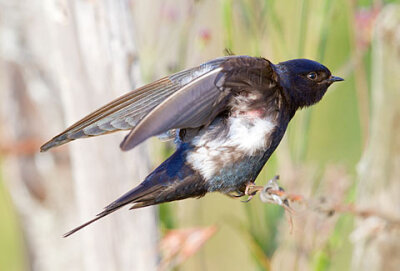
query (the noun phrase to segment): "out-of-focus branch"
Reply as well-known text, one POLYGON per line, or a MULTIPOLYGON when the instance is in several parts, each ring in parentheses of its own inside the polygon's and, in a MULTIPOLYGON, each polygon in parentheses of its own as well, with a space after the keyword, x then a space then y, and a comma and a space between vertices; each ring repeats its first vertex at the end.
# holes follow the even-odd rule
MULTIPOLYGON (((43 142, 43 140, 41 140, 33 138, 29 138, 29 139, 17 141, 9 140, 4 140, 4 138, 0 144, 0 155, 7 156, 20 156, 33 155, 37 153, 39 149, 43 142)), ((56 149, 57 152, 61 149, 56 149)))
POLYGON ((316 212, 322 213, 328 216, 331 216, 336 213, 346 213, 362 218, 376 217, 384 221, 386 225, 385 229, 394 228, 400 228, 400 217, 395 217, 382 210, 368 208, 368 209, 358 207, 353 203, 348 204, 340 202, 330 203, 325 199, 317 199, 307 198, 299 194, 287 192, 281 187, 277 183, 279 176, 276 176, 270 180, 266 186, 254 186, 249 190, 249 194, 253 194, 259 192, 259 196, 262 202, 283 206, 290 216, 295 215, 298 211, 291 207, 290 203, 297 203, 304 206, 309 210, 312 210, 316 212))

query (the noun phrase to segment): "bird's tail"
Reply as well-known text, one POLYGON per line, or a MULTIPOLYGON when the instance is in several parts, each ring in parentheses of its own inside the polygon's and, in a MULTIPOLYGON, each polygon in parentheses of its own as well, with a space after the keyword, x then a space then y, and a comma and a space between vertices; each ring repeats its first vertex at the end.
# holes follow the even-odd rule
POLYGON ((72 230, 66 233, 64 237, 68 236, 115 211, 128 204, 134 204, 130 209, 135 209, 167 202, 193 197, 201 197, 205 195, 208 190, 208 186, 204 179, 188 165, 184 161, 185 148, 180 148, 169 158, 155 170, 139 185, 128 192, 104 208, 104 210, 91 220, 72 230))
POLYGON ((131 203, 135 204, 130 209, 135 209, 155 204, 157 204, 153 201, 147 201, 143 202, 140 200, 149 193, 153 192, 157 193, 157 188, 151 189, 144 187, 142 184, 131 190, 107 206, 105 207, 103 211, 96 215, 96 217, 81 225, 71 230, 63 235, 63 237, 67 237, 80 230, 91 224, 96 221, 110 214, 124 206, 131 203), (152 192, 148 191, 151 190, 152 192))
POLYGON ((101 218, 117 210, 118 209, 115 209, 111 211, 104 211, 98 214, 96 217, 89 221, 75 228, 68 232, 63 235, 64 238, 69 236, 83 228, 91 224, 101 218))

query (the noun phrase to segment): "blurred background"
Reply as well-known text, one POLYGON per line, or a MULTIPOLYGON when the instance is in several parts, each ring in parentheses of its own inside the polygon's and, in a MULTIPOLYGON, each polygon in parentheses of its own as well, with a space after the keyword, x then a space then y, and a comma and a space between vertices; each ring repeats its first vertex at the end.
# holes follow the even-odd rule
POLYGON ((0 0, 0 270, 399 270, 400 258, 400 1, 376 0, 126 0, 71 0, 15 1, 0 0), (130 152, 121 153, 118 146, 125 134, 121 133, 77 141, 46 153, 39 153, 39 146, 77 120, 123 93, 164 76, 223 55, 226 48, 237 54, 265 57, 275 63, 294 58, 309 58, 324 63, 335 75, 345 78, 345 82, 333 85, 320 103, 296 114, 282 142, 257 179, 257 183, 263 185, 276 174, 280 175, 279 184, 289 193, 301 195, 304 201, 291 203, 295 212, 290 215, 280 206, 262 203, 257 197, 247 203, 218 194, 208 195, 200 200, 191 199, 133 211, 124 209, 65 239, 61 237, 64 232, 91 218, 110 202, 137 184, 173 151, 173 145, 152 139, 130 152))

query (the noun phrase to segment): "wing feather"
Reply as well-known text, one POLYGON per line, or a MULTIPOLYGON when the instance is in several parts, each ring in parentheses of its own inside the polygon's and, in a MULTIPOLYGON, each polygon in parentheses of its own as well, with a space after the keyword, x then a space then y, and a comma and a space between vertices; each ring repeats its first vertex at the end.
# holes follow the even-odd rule
POLYGON ((90 137, 122 130, 132 130, 120 145, 123 150, 129 150, 150 137, 172 131, 183 128, 199 128, 210 123, 218 114, 227 109, 231 97, 244 91, 256 91, 264 96, 271 92, 278 80, 272 64, 267 59, 244 56, 228 56, 210 61, 197 67, 174 74, 130 92, 97 110, 71 126, 41 147, 41 151, 45 151, 51 148, 79 138, 90 137))
POLYGON ((129 130, 133 128, 154 108, 171 95, 192 81, 213 69, 218 67, 227 58, 220 58, 206 63, 194 68, 185 70, 159 80, 132 91, 120 97, 90 114, 47 142, 41 147, 41 151, 46 151, 50 148, 64 144, 76 139, 95 136, 122 130, 129 130))
POLYGON ((177 92, 170 96, 150 112, 128 135, 121 144, 122 150, 128 150, 133 148, 148 138, 172 129, 183 128, 195 128, 204 125, 215 114, 213 109, 217 98, 224 94, 215 85, 215 79, 223 68, 217 68, 199 77, 188 84, 177 92))

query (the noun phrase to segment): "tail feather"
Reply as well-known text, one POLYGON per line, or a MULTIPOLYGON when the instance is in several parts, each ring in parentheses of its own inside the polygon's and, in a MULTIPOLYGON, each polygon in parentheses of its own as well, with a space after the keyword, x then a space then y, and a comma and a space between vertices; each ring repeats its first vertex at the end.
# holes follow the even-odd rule
POLYGON ((96 216, 96 217, 89 221, 71 230, 63 235, 64 239, 65 238, 80 230, 98 220, 110 214, 118 209, 123 206, 121 206, 112 210, 106 210, 102 212, 97 215, 96 216))
POLYGON ((135 209, 155 204, 155 202, 151 202, 145 201, 149 204, 145 204, 140 200, 145 197, 151 193, 158 192, 156 191, 160 189, 159 185, 158 187, 152 186, 154 187, 146 187, 142 184, 126 193, 116 200, 104 208, 104 211, 96 215, 96 217, 81 225, 64 234, 63 237, 67 237, 80 230, 91 224, 96 221, 110 214, 124 206, 131 203, 135 204, 130 209, 135 209))
POLYGON ((193 197, 202 197, 208 192, 208 186, 204 179, 188 165, 184 161, 185 148, 179 148, 174 154, 155 170, 139 185, 126 193, 104 208, 104 210, 91 220, 64 234, 65 238, 85 227, 128 204, 134 204, 130 209, 136 209, 152 205, 193 197))

